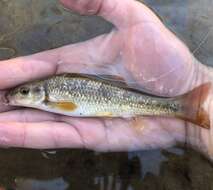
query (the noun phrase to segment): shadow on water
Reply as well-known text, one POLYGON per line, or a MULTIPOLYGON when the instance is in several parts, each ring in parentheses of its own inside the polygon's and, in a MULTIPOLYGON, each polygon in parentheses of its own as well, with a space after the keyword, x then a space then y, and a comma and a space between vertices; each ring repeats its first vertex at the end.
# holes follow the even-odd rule
MULTIPOLYGON (((167 150, 156 150, 125 153, 96 153, 84 150, 59 150, 56 152, 44 152, 36 150, 16 149, 0 149, 0 190, 6 189, 37 190, 87 189, 108 190, 135 190, 139 189, 154 190, 198 189, 207 190, 213 189, 213 168, 210 162, 194 151, 181 148, 174 148, 167 150)), ((109 31, 113 26, 100 18, 92 16, 88 17, 86 16, 82 17, 66 10, 54 0, 50 1, 36 0, 0 0, 0 59, 6 59, 17 56, 30 54, 44 50, 62 46, 63 45, 83 41, 109 31)), ((209 65, 213 64, 213 42, 212 19, 213 13, 212 11, 213 1, 209 0, 189 0, 183 1, 175 0, 171 1, 167 0, 145 0, 163 19, 165 24, 171 28, 189 47, 202 62, 209 65)))

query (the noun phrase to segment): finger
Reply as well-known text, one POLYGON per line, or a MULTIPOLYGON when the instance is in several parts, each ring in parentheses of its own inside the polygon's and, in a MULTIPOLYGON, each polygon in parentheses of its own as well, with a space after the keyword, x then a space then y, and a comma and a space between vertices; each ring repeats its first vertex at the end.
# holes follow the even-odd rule
POLYGON ((30 109, 21 109, 17 110, 14 110, 6 112, 0 113, 0 122, 9 122, 7 121, 14 122, 34 122, 51 121, 60 121, 60 116, 55 114, 50 113, 42 111, 30 109))
POLYGON ((174 120, 164 122, 159 122, 159 120, 147 119, 143 119, 139 121, 139 125, 134 123, 130 120, 128 121, 120 119, 108 119, 104 120, 92 119, 84 119, 70 118, 66 117, 66 122, 46 122, 32 123, 10 122, 0 122, 0 146, 36 148, 42 149, 61 148, 85 148, 100 151, 118 151, 135 150, 152 148, 163 147, 169 147, 179 141, 183 142, 185 136, 185 132, 183 129, 183 124, 174 120), (169 123, 169 126, 165 126, 169 123))
POLYGON ((34 148, 43 149, 67 147, 72 148, 79 148, 84 147, 82 143, 81 138, 74 128, 69 125, 65 123, 53 122, 28 123, 22 123, 12 122, 2 123, 1 121, 0 126, 0 146, 11 147, 19 147, 34 148))
MULTIPOLYGON (((33 58, 35 57, 33 56, 28 56, 26 57, 21 57, 5 61, 1 61, 0 64, 0 89, 10 88, 26 81, 31 80, 53 74, 55 72, 56 66, 55 62, 46 62, 45 59, 41 60, 33 58)), ((49 56, 50 52, 46 52, 42 54, 44 58, 44 56, 49 56)))
POLYGON ((13 59, 0 62, 0 89, 10 88, 24 82, 35 79, 40 78, 57 73, 66 72, 81 72, 88 66, 108 63, 114 60, 116 57, 122 44, 119 36, 114 31, 107 35, 103 35, 87 41, 82 43, 75 44, 66 46, 52 50, 50 50, 32 55, 13 59))
POLYGON ((60 61, 58 65, 57 73, 69 72, 69 71, 77 73, 81 72, 90 73, 90 72, 94 74, 94 71, 98 70, 100 74, 102 68, 106 68, 109 65, 115 63, 116 59, 117 59, 123 44, 122 43, 122 36, 115 31, 110 32, 112 33, 101 35, 88 41, 63 47, 61 50, 61 56, 60 61))
MULTIPOLYGON (((141 147, 139 143, 141 139, 136 137, 132 129, 126 124, 122 129, 122 133, 120 132, 121 127, 119 122, 122 120, 117 120, 117 123, 113 122, 115 124, 119 124, 118 126, 114 126, 118 130, 110 130, 113 128, 109 128, 109 131, 106 131, 105 128, 111 126, 110 120, 106 126, 101 120, 91 119, 85 119, 79 120, 74 118, 70 124, 66 123, 58 122, 45 122, 33 123, 11 122, 0 122, 0 145, 8 147, 17 147, 36 148, 40 149, 65 148, 84 148, 102 151, 115 150, 130 150, 136 148, 135 146, 141 147)), ((71 120, 67 118, 66 120, 71 120)))
POLYGON ((160 23, 160 21, 155 14, 144 5, 143 4, 133 0, 81 0, 75 1, 77 0, 61 0, 62 3, 69 8, 82 14, 92 15, 96 14, 101 16, 115 25, 119 28, 123 27, 127 27, 141 22, 153 22, 160 23))

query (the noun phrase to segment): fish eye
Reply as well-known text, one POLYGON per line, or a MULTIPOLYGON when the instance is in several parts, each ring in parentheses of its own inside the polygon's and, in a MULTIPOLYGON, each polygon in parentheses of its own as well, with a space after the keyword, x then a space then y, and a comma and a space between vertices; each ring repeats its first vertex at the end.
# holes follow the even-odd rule
POLYGON ((28 89, 30 88, 23 87, 20 89, 20 93, 23 95, 28 95, 30 90, 28 89))

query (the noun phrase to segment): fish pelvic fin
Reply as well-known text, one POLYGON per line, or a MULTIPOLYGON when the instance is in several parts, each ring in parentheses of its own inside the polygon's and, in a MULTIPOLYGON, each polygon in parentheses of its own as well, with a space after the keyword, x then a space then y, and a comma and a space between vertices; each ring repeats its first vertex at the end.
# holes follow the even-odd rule
POLYGON ((209 114, 208 112, 204 110, 203 106, 209 94, 211 87, 211 82, 208 82, 197 87, 191 91, 181 96, 180 95, 181 106, 182 104, 181 116, 179 116, 180 118, 193 123, 200 126, 201 127, 209 129, 210 127, 210 121, 209 114))

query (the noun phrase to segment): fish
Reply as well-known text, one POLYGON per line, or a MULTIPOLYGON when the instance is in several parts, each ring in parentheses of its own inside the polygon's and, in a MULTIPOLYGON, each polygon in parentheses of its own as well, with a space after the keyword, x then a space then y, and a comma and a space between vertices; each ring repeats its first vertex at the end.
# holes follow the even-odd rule
POLYGON ((173 117, 181 119, 185 121, 193 123, 201 127, 209 129, 210 127, 210 121, 208 112, 205 111, 203 106, 208 96, 211 86, 210 82, 205 83, 184 94, 173 97, 167 97, 157 96, 138 89, 129 87, 123 80, 116 81, 116 76, 107 75, 107 76, 87 74, 77 73, 64 73, 33 81, 22 84, 8 91, 5 96, 8 105, 15 106, 28 107, 63 115, 75 117, 117 117, 128 118, 140 116, 173 117))

